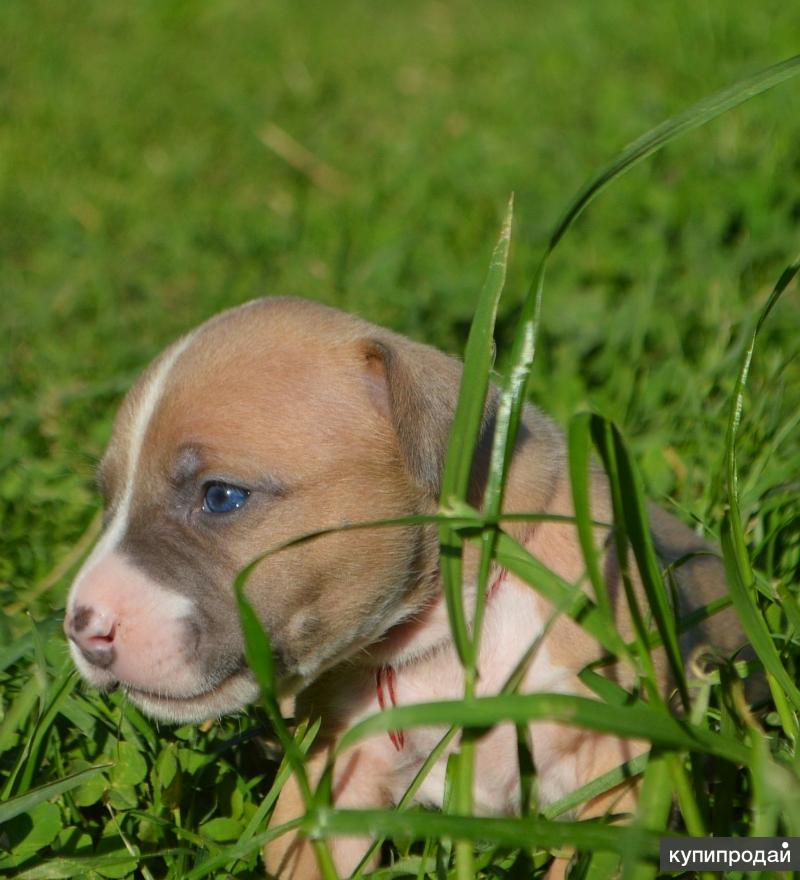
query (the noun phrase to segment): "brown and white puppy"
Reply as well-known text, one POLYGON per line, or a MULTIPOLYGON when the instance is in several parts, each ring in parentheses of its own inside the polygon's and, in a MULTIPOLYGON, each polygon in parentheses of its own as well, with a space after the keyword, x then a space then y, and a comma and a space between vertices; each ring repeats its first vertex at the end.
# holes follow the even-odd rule
MULTIPOLYGON (((119 685, 143 711, 166 721, 193 722, 236 711, 259 695, 247 665, 231 586, 237 573, 261 552, 302 533, 337 524, 435 511, 439 484, 462 369, 457 360, 334 309, 295 299, 265 299, 225 312, 179 340, 154 361, 124 400, 99 475, 107 513, 103 536, 75 579, 64 622, 77 667, 90 683, 102 688, 119 685)), ((297 713, 322 717, 323 730, 310 765, 312 775, 324 762, 325 748, 348 726, 389 700, 402 704, 459 697, 464 690, 461 669, 451 640, 438 573, 436 528, 420 526, 334 533, 269 557, 251 574, 246 590, 272 640, 281 677, 298 691, 297 713)), ((358 807, 389 805, 401 796, 442 731, 418 729, 365 741, 338 762, 333 790, 337 804, 358 807)), ((479 693, 496 692, 553 613, 533 588, 498 570, 484 620, 479 693)), ((550 723, 537 723, 530 730, 541 802, 551 802, 647 746, 550 723)), ((512 461, 505 510, 572 514, 562 434, 542 413, 529 406, 512 461)), ((548 631, 522 685, 525 691, 587 693, 575 675, 601 651, 577 625, 562 616, 548 631)), ((478 742, 476 762, 475 808, 486 813, 513 813, 519 801, 515 730, 501 724, 478 742)), ((541 521, 507 527, 537 557, 569 582, 580 582, 585 568, 573 526, 541 521)), ((711 556, 698 556, 679 568, 681 614, 726 591, 720 564, 711 556)), ((265 854, 268 872, 279 877, 318 877, 309 845, 287 835, 274 841, 265 854)), ((651 519, 656 546, 665 563, 704 548, 703 542, 675 519, 654 508, 651 519)), ((608 551, 604 572, 621 632, 631 631, 615 557, 608 551)), ((742 635, 728 612, 714 618, 713 643, 726 652, 739 647, 742 635)), ((352 870, 367 846, 363 840, 334 840, 332 850, 341 874, 352 870)), ((289 782, 281 796, 272 822, 282 823, 303 812, 297 788, 289 782)), ((417 800, 441 805, 445 771, 442 761, 424 782, 417 800)), ((611 519, 604 476, 593 474, 592 513, 598 522, 611 519)), ((685 650, 711 636, 699 629, 684 641, 685 650)), ((473 501, 480 503, 481 468, 474 474, 473 501)), ((474 590, 474 560, 468 560, 466 591, 474 590)), ((490 404, 482 444, 485 450, 493 424, 490 404)), ((606 800, 589 805, 588 812, 603 812, 606 800)))

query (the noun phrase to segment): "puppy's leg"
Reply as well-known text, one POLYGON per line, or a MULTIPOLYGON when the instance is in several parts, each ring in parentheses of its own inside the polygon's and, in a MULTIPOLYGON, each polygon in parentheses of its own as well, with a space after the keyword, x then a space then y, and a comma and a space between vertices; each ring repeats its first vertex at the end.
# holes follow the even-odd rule
MULTIPOLYGON (((627 740, 612 736, 571 730, 568 736, 574 741, 577 785, 579 787, 604 774, 644 752, 649 748, 649 743, 641 740, 627 740)), ((624 816, 635 813, 637 807, 641 777, 636 776, 626 780, 607 791, 586 802, 578 811, 578 816, 581 820, 611 815, 621 816, 618 821, 625 821, 624 816)), ((572 856, 564 855, 555 858, 548 870, 545 880, 564 880, 572 856)))
MULTIPOLYGON (((388 772, 386 765, 365 746, 359 746, 343 753, 337 760, 334 772, 333 789, 333 803, 339 807, 364 808, 388 805, 390 801, 385 783, 388 772)), ((316 880, 321 876, 311 842, 297 832, 289 832, 268 843, 264 850, 264 859, 268 877, 277 880, 316 880)), ((370 837, 337 837, 328 839, 328 845, 339 875, 348 877, 363 857, 371 842, 370 837)), ((281 791, 269 827, 275 827, 296 818, 306 812, 296 779, 293 775, 281 791)), ((316 785, 324 769, 328 754, 325 748, 312 756, 305 766, 312 788, 316 785)), ((376 867, 378 858, 376 854, 371 867, 376 867)))

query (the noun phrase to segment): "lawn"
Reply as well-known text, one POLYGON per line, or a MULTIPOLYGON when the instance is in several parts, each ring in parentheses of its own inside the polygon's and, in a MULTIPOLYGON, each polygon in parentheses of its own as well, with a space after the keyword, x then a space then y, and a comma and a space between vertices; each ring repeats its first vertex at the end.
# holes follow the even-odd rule
MULTIPOLYGON (((504 373, 520 309, 547 235, 575 192, 595 170, 639 134, 719 88, 796 52, 800 9, 782 2, 614 3, 416 2, 401 4, 164 0, 119 4, 8 0, 0 6, 0 794, 3 801, 97 764, 112 764, 0 825, 0 873, 31 878, 79 876, 184 878, 206 858, 261 831, 278 759, 262 709, 216 724, 174 729, 154 725, 114 695, 102 699, 75 682, 60 627, 68 584, 98 523, 99 500, 92 481, 119 399, 148 361, 173 338, 222 308, 268 294, 297 294, 335 305, 461 355, 510 191, 516 203, 509 272, 497 322, 498 372, 504 373)), ((651 497, 716 541, 727 505, 724 440, 735 383, 756 319, 778 277, 800 248, 800 81, 796 78, 687 135, 612 184, 568 232, 549 264, 530 396, 565 427, 579 411, 594 410, 619 425, 651 497)), ((797 680, 800 645, 800 307, 792 286, 760 332, 747 388, 738 445, 739 506, 763 615, 786 670, 797 680)), ((717 833, 799 832, 798 811, 770 794, 798 787, 797 714, 790 706, 765 707, 749 735, 713 699, 704 723, 737 732, 760 762, 761 776, 723 774, 709 789, 706 820, 717 833)), ((255 851, 226 861, 215 876, 260 877, 255 851)), ((527 877, 517 849, 477 856, 488 877, 491 862, 527 877)), ((417 877, 421 850, 400 842, 398 853, 417 877)), ((440 846, 441 877, 453 870, 440 846)))

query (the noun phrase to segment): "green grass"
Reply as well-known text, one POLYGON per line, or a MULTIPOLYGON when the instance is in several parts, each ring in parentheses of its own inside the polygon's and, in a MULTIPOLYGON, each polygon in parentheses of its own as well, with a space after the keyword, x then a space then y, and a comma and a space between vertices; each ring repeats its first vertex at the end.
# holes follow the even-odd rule
MULTIPOLYGON (((100 700, 70 677, 59 621, 78 543, 98 508, 91 477, 119 397, 145 363, 174 336, 223 307, 266 293, 294 293, 330 302, 451 351, 462 353, 508 192, 516 192, 512 254, 496 327, 499 372, 509 368, 520 311, 536 262, 570 197, 594 170, 640 133, 717 89, 793 53, 800 15, 787 4, 704 3, 574 5, 557 12, 520 4, 414 3, 392 8, 345 1, 333 11, 313 3, 151 2, 127 6, 10 1, 0 7, 0 357, 0 873, 30 876, 259 877, 255 851, 280 783, 263 710, 203 728, 160 729, 114 696, 100 700), (267 131, 270 124, 287 132, 319 159, 309 176, 267 131)), ((737 605, 772 676, 773 702, 756 721, 745 712, 730 672, 707 684, 682 740, 669 724, 646 771, 640 825, 663 830, 674 792, 682 812, 672 827, 739 833, 800 833, 797 730, 800 539, 800 315, 795 288, 785 293, 759 331, 736 437, 736 483, 730 413, 759 312, 800 243, 800 88, 795 80, 672 144, 609 188, 567 234, 549 263, 529 394, 572 431, 573 457, 588 446, 590 424, 572 416, 589 407, 620 426, 627 448, 611 437, 628 540, 645 555, 636 532, 637 486, 725 545, 737 605), (715 765, 713 787, 684 760, 691 746, 747 765, 745 774, 723 759, 715 765)), ((652 838, 605 826, 574 828, 535 816, 493 827, 495 845, 486 845, 486 827, 417 813, 347 816, 322 806, 303 820, 311 831, 370 822, 376 834, 394 836, 404 876, 498 876, 492 865, 524 878, 545 861, 530 845, 580 841, 626 853, 630 874, 652 875, 652 838), (406 842, 426 832, 445 836, 426 847, 406 842), (484 841, 457 847, 456 865, 447 839, 484 841)), ((437 710, 475 731, 493 719, 577 709, 510 693, 501 706, 474 701, 437 710)), ((605 689, 600 706, 578 706, 588 724, 621 723, 620 694, 605 689)), ((453 808, 468 803, 469 747, 453 772, 453 808)), ((487 542, 509 565, 536 566, 498 536, 487 542)), ((628 730, 653 723, 654 705, 626 709, 628 730)), ((404 706, 370 723, 391 730, 408 711, 404 706)), ((581 618, 602 633, 602 606, 581 618)), ((569 614, 564 583, 548 584, 569 614)), ((594 420, 596 439, 609 436, 608 422, 594 420)))

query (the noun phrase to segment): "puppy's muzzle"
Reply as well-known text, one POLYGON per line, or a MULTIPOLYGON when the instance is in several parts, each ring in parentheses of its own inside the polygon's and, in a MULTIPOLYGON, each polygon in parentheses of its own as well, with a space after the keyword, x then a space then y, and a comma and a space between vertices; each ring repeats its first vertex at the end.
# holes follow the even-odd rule
POLYGON ((170 590, 149 576, 126 555, 100 548, 80 571, 71 592, 64 627, 77 668, 88 682, 105 690, 120 687, 130 700, 154 717, 177 722, 197 721, 236 711, 257 698, 259 690, 244 661, 239 632, 233 627, 228 632, 209 632, 202 609, 194 599, 170 590))
POLYGON ((77 664, 89 681, 97 686, 105 687, 118 682, 154 692, 183 695, 196 693, 203 688, 207 672, 205 652, 199 648, 201 630, 196 603, 189 598, 169 591, 148 576, 121 554, 111 552, 99 554, 87 564, 77 578, 71 594, 64 625, 77 664))

